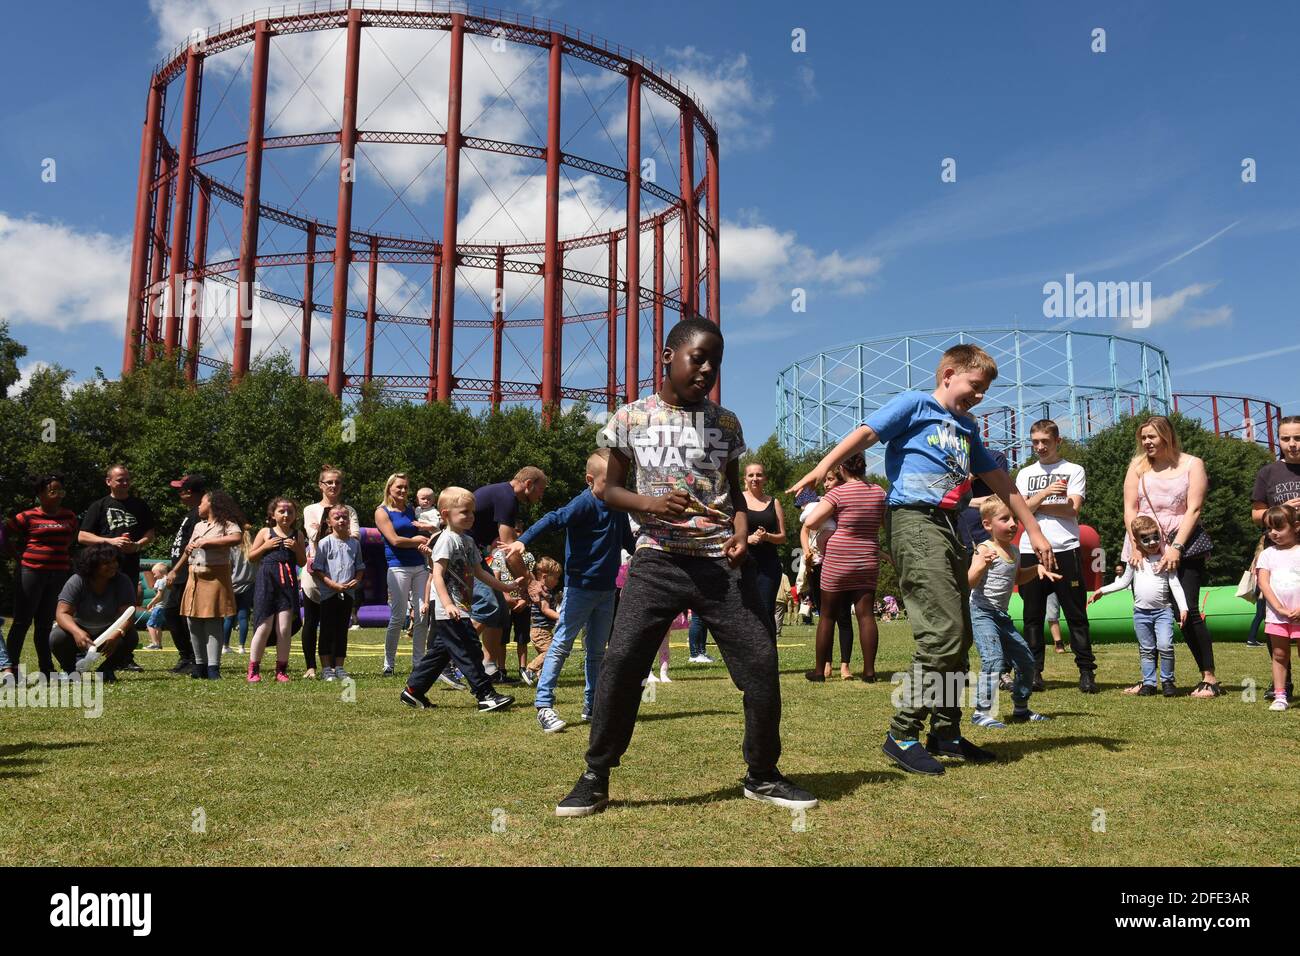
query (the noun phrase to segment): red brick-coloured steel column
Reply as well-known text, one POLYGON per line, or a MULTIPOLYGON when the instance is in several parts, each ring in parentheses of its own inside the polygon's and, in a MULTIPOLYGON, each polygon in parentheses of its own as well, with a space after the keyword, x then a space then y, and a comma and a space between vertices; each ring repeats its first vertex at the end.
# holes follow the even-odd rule
POLYGON ((431 308, 429 324, 430 341, 428 353, 428 384, 426 394, 426 403, 433 403, 436 399, 437 364, 438 352, 438 326, 440 313, 441 291, 441 247, 435 247, 431 281, 432 287, 431 308))
POLYGON ((453 384, 453 342, 456 287, 459 174, 459 161, 462 136, 461 123, 464 35, 464 14, 456 14, 452 17, 447 124, 445 139, 445 172, 443 242, 443 268, 437 375, 437 397, 439 401, 450 401, 453 384))
POLYGON ((181 122, 181 130, 176 167, 175 187, 170 238, 169 274, 170 296, 167 305, 167 318, 164 337, 164 352, 168 357, 173 356, 179 344, 181 320, 184 312, 184 287, 187 264, 186 246, 188 242, 193 178, 192 163, 198 124, 198 103, 202 73, 203 55, 192 43, 187 52, 181 122))
POLYGON ((202 316, 202 295, 206 280, 202 274, 206 266, 206 252, 209 222, 210 188, 207 179, 199 179, 194 224, 195 232, 192 255, 195 277, 185 283, 186 297, 186 340, 185 377, 191 383, 197 381, 198 357, 202 316))
POLYGON ((259 20, 256 25, 253 48, 253 64, 250 82, 249 126, 246 142, 245 176, 238 275, 236 320, 233 339, 234 351, 232 366, 232 379, 238 383, 247 372, 250 363, 254 301, 253 286, 255 282, 260 226, 260 195, 269 55, 270 29, 267 20, 259 20))
POLYGON ((171 162, 165 153, 160 159, 158 180, 160 184, 155 199, 155 213, 150 240, 152 244, 147 297, 147 315, 145 353, 146 361, 156 356, 161 314, 165 298, 163 294, 164 271, 167 252, 166 239, 171 200, 170 185, 167 181, 171 167, 171 162))
POLYGON ((308 377, 310 353, 311 329, 314 313, 314 257, 316 249, 317 225, 315 221, 310 221, 306 231, 306 246, 307 258, 304 266, 303 295, 300 341, 299 375, 303 378, 308 377))
POLYGON ((504 248, 498 244, 496 252, 496 279, 493 292, 493 336, 491 406, 493 411, 498 410, 501 403, 502 351, 502 343, 504 319, 504 248))
POLYGON ((562 269, 559 242, 558 208, 561 147, 562 37, 557 33, 552 33, 548 65, 548 92, 543 294, 542 374, 541 397, 543 408, 559 402, 559 345, 562 321, 562 269))
POLYGON ((366 326, 363 371, 363 381, 370 382, 373 377, 373 367, 376 314, 378 251, 378 237, 371 235, 369 242, 369 252, 366 316, 366 326))
POLYGON ((680 122, 680 186, 682 193, 682 210, 680 220, 680 256, 682 317, 698 314, 698 246, 697 209, 694 194, 694 134, 693 109, 689 101, 682 107, 680 122))
POLYGON ((625 272, 626 285, 624 395, 626 403, 636 401, 639 397, 640 244, 641 82, 641 68, 635 63, 629 67, 627 115, 627 205, 626 234, 627 240, 625 272))
POLYGON ((328 378, 328 388, 335 397, 341 397, 345 378, 345 354, 348 288, 351 255, 350 242, 353 185, 355 180, 355 163, 357 99, 361 21, 361 10, 353 8, 348 11, 342 124, 340 134, 340 170, 336 222, 336 236, 333 262, 334 274, 328 378))
POLYGON ((153 184, 157 162, 158 142, 160 134, 162 110, 166 88, 151 84, 147 102, 142 138, 129 287, 129 297, 122 368, 123 376, 130 373, 135 369, 144 327, 144 297, 149 255, 150 231, 150 214, 154 200, 153 184))
POLYGON ((664 227, 662 212, 654 218, 654 245, 653 284, 655 298, 653 310, 653 343, 654 353, 653 357, 654 369, 653 375, 654 387, 656 391, 661 387, 663 375, 661 356, 664 344, 664 306, 663 302, 665 267, 664 227))
MULTIPOLYGON (((720 307, 720 214, 719 197, 718 142, 717 136, 713 135, 706 140, 706 192, 708 225, 706 241, 707 281, 707 317, 720 327, 721 322, 720 307)), ((721 371, 711 392, 712 400, 719 403, 721 399, 721 371)))
POLYGON ((617 328, 618 306, 617 270, 618 262, 618 241, 616 232, 611 231, 608 238, 607 350, 607 369, 606 398, 607 408, 611 413, 616 409, 618 396, 617 381, 617 328))

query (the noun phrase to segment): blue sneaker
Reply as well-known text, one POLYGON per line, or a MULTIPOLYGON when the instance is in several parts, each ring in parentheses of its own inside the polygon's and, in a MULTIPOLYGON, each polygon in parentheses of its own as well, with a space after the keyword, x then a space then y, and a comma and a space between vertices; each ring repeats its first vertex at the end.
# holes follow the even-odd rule
POLYGON ((899 742, 888 733, 881 750, 885 755, 901 768, 908 772, 933 776, 942 775, 945 771, 943 766, 917 741, 907 741, 899 742))
POLYGON ((437 680, 441 683, 456 690, 467 690, 468 687, 458 669, 448 668, 443 671, 439 676, 437 680))
POLYGON ((939 738, 931 734, 927 738, 926 749, 931 753, 937 756, 943 756, 972 763, 988 763, 996 761, 996 754, 979 747, 963 737, 951 738, 939 738))
POLYGON ((974 711, 970 718, 970 723, 975 726, 992 729, 1005 729, 1006 724, 995 718, 991 714, 980 711, 974 711))

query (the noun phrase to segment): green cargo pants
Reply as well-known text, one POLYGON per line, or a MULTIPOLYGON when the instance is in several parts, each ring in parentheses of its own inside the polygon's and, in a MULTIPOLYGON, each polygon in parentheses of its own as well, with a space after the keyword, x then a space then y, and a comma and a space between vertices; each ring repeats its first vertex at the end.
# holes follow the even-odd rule
POLYGON ((969 557, 955 530, 956 514, 891 507, 886 518, 887 545, 896 567, 900 588, 916 644, 910 671, 905 675, 901 702, 889 729, 896 740, 918 740, 928 714, 935 738, 952 739, 960 736, 961 709, 972 642, 968 581, 969 557))

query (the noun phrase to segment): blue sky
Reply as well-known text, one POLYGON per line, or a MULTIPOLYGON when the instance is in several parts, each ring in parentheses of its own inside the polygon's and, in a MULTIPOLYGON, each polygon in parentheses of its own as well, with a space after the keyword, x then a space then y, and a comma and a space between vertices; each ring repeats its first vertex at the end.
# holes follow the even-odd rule
MULTIPOLYGON (((1008 325, 1045 329, 1043 285, 1068 273, 1099 281, 1150 279, 1157 306, 1151 327, 1135 334, 1168 351, 1176 389, 1261 394, 1293 413, 1299 400, 1295 306, 1300 290, 1300 77, 1293 58, 1300 12, 1288 3, 966 4, 594 3, 566 1, 520 5, 638 50, 690 80, 720 122, 722 140, 724 402, 739 412, 752 443, 772 432, 775 376, 791 359, 833 344, 932 328, 1008 325), (1242 183, 1241 162, 1248 156, 1257 162, 1257 182, 1242 183), (807 290, 807 312, 791 312, 791 289, 807 290), (940 162, 957 161, 957 182, 940 182, 940 162), (1091 52, 1091 30, 1106 29, 1106 53, 1091 52), (790 50, 794 28, 806 30, 807 53, 790 50)), ((125 307, 124 248, 129 253, 145 92, 151 68, 185 22, 210 23, 239 6, 222 0, 146 1, 13 8, 0 73, 0 118, 6 131, 0 152, 0 309, 34 361, 59 362, 86 379, 98 364, 111 376, 119 370, 125 307), (41 182, 42 160, 57 160, 57 181, 41 182)), ((411 233, 441 201, 431 192, 383 222, 394 231, 411 233)), ((207 74, 205 106, 228 84, 242 100, 237 68, 207 74)), ((392 287, 419 303, 418 277, 393 274, 392 287)), ((1111 319, 1084 319, 1074 328, 1134 333, 1111 319)), ((579 117, 583 103, 566 98, 566 117, 579 117)), ((238 129, 238 111, 214 121, 238 129)), ((596 151, 598 137, 587 137, 579 152, 596 151)), ((286 181, 298 174, 278 155, 286 181)))

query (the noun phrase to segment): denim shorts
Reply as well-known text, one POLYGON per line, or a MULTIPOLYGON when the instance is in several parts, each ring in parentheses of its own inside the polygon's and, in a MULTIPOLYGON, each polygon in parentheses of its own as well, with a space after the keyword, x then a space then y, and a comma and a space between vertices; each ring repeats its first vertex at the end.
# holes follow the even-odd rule
POLYGON ((473 621, 484 626, 505 630, 510 626, 511 618, 508 605, 502 600, 496 591, 476 578, 473 587, 473 601, 470 616, 473 621))

